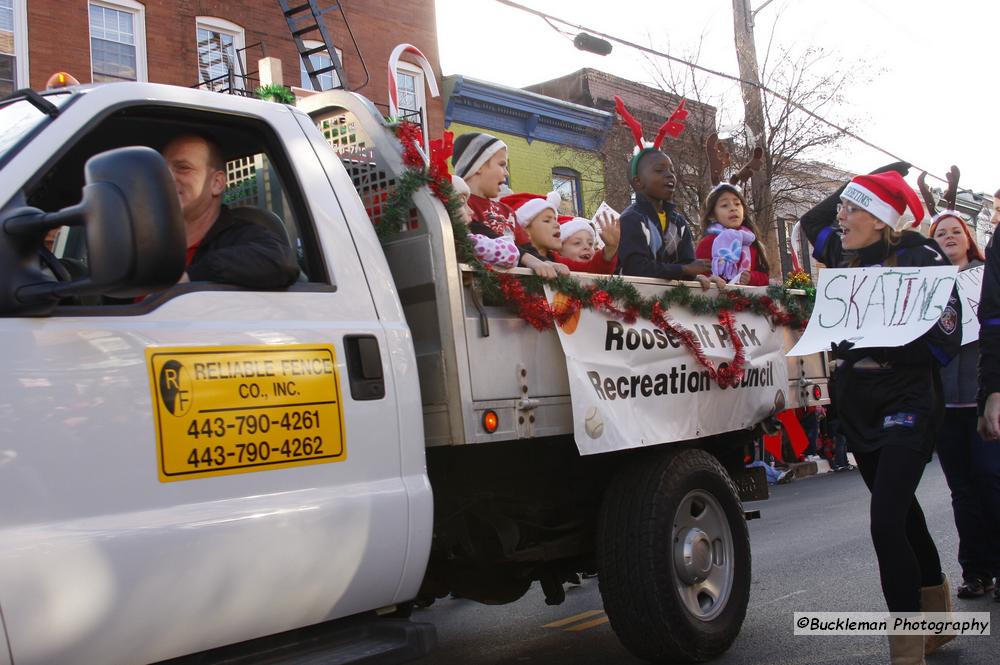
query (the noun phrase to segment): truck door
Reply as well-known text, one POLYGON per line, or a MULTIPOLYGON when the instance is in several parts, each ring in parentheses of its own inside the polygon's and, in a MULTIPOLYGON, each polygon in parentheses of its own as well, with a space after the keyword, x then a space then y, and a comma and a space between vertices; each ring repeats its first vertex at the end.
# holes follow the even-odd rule
MULTIPOLYGON (((88 298, 66 304, 46 318, 0 318, 3 372, 0 377, 0 601, 15 662, 151 662, 369 610, 414 597, 426 554, 412 551, 411 513, 430 514, 430 494, 422 464, 404 463, 399 442, 420 439, 419 415, 400 432, 399 390, 416 392, 411 345, 404 325, 386 328, 380 320, 342 208, 292 110, 278 105, 161 86, 107 86, 85 94, 36 139, 51 152, 23 150, 4 170, 4 180, 25 176, 17 191, 1 191, 4 202, 18 200, 53 211, 79 198, 82 164, 89 155, 121 145, 161 146, 176 134, 191 132, 216 138, 226 156, 228 205, 254 205, 282 223, 300 259, 301 281, 288 289, 251 290, 206 283, 185 284, 138 302, 107 303, 88 298)), ((63 240, 65 264, 86 270, 86 256, 73 234, 63 240)))

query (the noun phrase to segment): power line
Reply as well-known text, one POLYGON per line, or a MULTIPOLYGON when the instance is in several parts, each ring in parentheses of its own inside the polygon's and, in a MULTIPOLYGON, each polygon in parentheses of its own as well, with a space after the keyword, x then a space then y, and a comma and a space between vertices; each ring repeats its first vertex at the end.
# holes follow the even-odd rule
POLYGON ((520 4, 511 0, 495 0, 499 3, 536 16, 544 20, 551 26, 552 20, 580 31, 590 33, 645 53, 657 56, 718 77, 756 88, 780 100, 820 122, 867 146, 896 160, 909 163, 915 170, 927 172, 929 176, 947 184, 947 180, 886 149, 874 144, 855 133, 821 116, 807 108, 760 83, 747 80, 727 73, 712 69, 670 54, 594 29, 584 26, 520 4))

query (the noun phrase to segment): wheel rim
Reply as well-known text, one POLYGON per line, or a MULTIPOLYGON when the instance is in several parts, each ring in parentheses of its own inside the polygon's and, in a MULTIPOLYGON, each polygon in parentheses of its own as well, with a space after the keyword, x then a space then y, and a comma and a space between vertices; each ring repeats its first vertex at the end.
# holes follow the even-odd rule
POLYGON ((672 536, 673 550, 673 560, 677 592, 686 610, 694 617, 702 621, 711 621, 723 611, 731 593, 734 575, 734 540, 725 512, 716 498, 704 490, 696 489, 687 493, 678 506, 674 519, 672 536))

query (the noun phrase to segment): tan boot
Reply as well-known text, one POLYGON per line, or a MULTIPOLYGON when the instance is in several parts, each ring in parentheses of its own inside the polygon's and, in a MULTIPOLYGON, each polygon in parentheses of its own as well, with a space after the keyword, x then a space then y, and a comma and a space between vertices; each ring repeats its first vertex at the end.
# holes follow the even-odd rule
POLYGON ((888 635, 891 660, 891 665, 927 665, 924 656, 924 635, 888 635))
MULTIPOLYGON (((921 587, 921 608, 923 612, 952 612, 951 591, 947 578, 942 574, 942 584, 935 586, 921 587)), ((926 635, 924 654, 930 654, 939 647, 955 638, 955 634, 943 634, 939 635, 926 635)))

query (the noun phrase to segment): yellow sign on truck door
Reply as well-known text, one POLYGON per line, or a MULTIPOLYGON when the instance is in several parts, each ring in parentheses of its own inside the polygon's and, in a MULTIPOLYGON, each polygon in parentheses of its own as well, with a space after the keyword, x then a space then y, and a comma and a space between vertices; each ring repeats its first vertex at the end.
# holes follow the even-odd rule
POLYGON ((159 479, 163 482, 341 461, 347 458, 335 350, 332 345, 181 347, 153 347, 145 350, 150 376, 157 444, 159 479))

